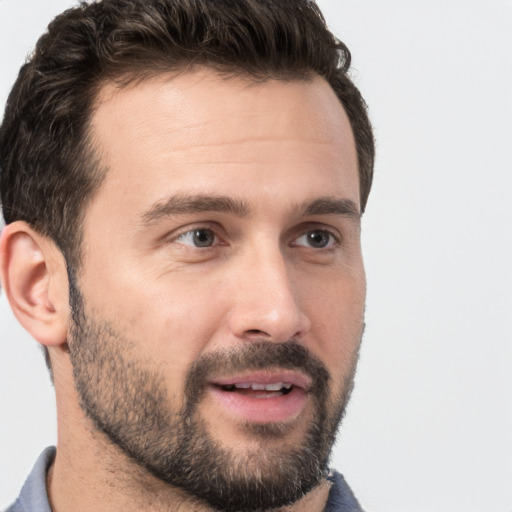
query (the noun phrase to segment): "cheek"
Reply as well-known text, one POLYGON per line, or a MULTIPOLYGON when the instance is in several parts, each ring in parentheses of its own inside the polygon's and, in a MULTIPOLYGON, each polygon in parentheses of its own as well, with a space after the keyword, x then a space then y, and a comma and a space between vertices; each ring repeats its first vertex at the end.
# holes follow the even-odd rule
POLYGON ((172 401, 179 406, 187 373, 190 367, 207 346, 221 317, 216 301, 212 299, 212 293, 207 293, 204 281, 196 278, 184 278, 177 275, 170 275, 148 278, 141 278, 141 273, 131 272, 119 265, 117 269, 117 275, 113 273, 102 282, 89 280, 84 277, 82 289, 89 311, 96 311, 99 316, 110 323, 131 342, 127 350, 131 351, 133 359, 139 359, 149 371, 162 375, 166 382, 165 387, 172 392, 172 401))
POLYGON ((199 279, 189 282, 176 276, 169 277, 140 287, 119 314, 123 315, 131 330, 138 338, 146 351, 174 372, 184 372, 206 348, 218 327, 222 317, 222 309, 218 300, 212 300, 213 294, 202 286, 199 279))
POLYGON ((307 302, 311 323, 311 349, 327 366, 336 386, 350 373, 357 356, 361 340, 364 322, 365 292, 365 280, 363 270, 356 273, 339 275, 323 282, 323 286, 315 289, 314 293, 310 293, 307 302))

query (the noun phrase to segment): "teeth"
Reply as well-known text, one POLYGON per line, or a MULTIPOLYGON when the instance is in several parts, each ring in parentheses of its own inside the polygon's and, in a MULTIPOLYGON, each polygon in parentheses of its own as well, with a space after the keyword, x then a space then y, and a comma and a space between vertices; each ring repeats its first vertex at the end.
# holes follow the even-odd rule
POLYGON ((282 389, 283 385, 283 383, 279 382, 278 383, 274 383, 268 384, 264 386, 266 390, 271 391, 278 391, 282 389))
POLYGON ((291 383, 287 383, 279 382, 265 384, 257 383, 250 383, 239 383, 233 384, 234 388, 241 389, 247 389, 251 388, 252 390, 259 391, 264 391, 262 390, 271 391, 279 391, 283 388, 287 390, 291 389, 292 385, 291 383))

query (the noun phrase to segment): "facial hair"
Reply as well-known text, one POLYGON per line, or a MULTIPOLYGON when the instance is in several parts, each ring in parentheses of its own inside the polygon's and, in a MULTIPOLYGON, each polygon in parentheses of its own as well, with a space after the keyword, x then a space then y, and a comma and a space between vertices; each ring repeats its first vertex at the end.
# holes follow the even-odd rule
POLYGON ((115 328, 111 322, 86 313, 81 293, 71 275, 70 282, 70 300, 72 320, 69 336, 70 357, 80 406, 95 428, 104 433, 110 441, 140 466, 157 478, 220 511, 232 512, 239 511, 254 512, 271 510, 294 503, 319 484, 326 475, 329 457, 353 384, 357 353, 344 380, 343 390, 330 390, 331 377, 324 364, 306 348, 293 339, 283 344, 257 340, 232 349, 200 355, 188 370, 184 388, 183 406, 176 410, 168 395, 174 391, 166 389, 162 370, 156 370, 141 357, 136 359, 127 357, 139 345, 115 328), (310 395, 314 410, 301 443, 291 446, 285 439, 292 425, 278 423, 242 425, 247 433, 260 440, 259 448, 236 453, 212 438, 197 409, 213 376, 248 370, 261 370, 270 368, 290 369, 304 373, 312 380, 310 395))

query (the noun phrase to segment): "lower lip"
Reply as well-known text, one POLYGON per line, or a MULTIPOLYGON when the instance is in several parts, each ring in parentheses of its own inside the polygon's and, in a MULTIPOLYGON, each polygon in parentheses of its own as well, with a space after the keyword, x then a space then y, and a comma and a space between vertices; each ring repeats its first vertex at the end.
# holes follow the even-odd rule
POLYGON ((225 391, 216 386, 210 386, 209 390, 214 399, 231 415, 242 421, 264 424, 265 423, 288 422, 298 417, 305 407, 307 400, 307 393, 301 388, 295 387, 286 395, 267 397, 254 397, 242 394, 235 391, 225 391))

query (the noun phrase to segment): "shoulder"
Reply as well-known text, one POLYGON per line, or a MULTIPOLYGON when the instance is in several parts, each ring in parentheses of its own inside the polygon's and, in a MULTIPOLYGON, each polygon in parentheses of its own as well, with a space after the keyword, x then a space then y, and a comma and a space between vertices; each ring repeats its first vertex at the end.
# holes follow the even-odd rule
POLYGON ((32 470, 24 484, 20 493, 17 499, 5 512, 51 512, 48 500, 46 488, 46 475, 48 469, 55 457, 56 451, 54 447, 48 447, 42 453, 37 460, 32 470))
POLYGON ((325 510, 325 512, 364 512, 344 478, 341 474, 335 471, 331 471, 329 474, 328 479, 332 484, 325 510))

